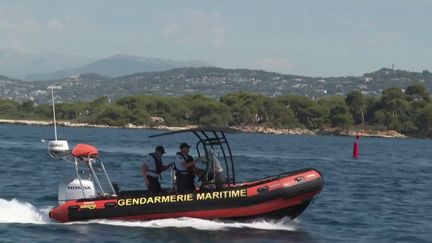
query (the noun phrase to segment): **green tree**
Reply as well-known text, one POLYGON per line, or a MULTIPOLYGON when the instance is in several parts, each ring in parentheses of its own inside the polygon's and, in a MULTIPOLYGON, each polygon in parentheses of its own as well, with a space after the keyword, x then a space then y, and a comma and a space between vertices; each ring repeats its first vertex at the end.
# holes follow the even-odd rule
POLYGON ((34 104, 34 102, 30 100, 25 100, 27 101, 23 101, 21 104, 21 107, 24 112, 33 112, 34 104))
POLYGON ((319 105, 319 104, 314 102, 312 106, 308 108, 307 108, 306 112, 307 116, 307 120, 306 127, 313 129, 317 129, 323 127, 328 123, 329 115, 329 110, 324 107, 319 105))
POLYGON ((279 97, 279 101, 287 108, 289 108, 293 111, 294 115, 299 122, 304 125, 308 125, 310 118, 310 114, 308 113, 308 109, 313 106, 313 101, 308 98, 308 97, 297 95, 285 95, 287 96, 283 96, 279 97))
POLYGON ((51 119, 52 117, 52 109, 51 105, 45 104, 40 104, 42 105, 35 106, 34 109, 34 113, 37 118, 42 119, 51 119))
POLYGON ((365 99, 365 123, 369 124, 373 124, 384 125, 382 124, 378 124, 377 120, 374 118, 376 117, 374 113, 379 110, 382 109, 383 109, 381 99, 381 97, 370 96, 366 96, 365 99))
POLYGON ((13 118, 17 116, 18 116, 19 112, 18 113, 20 105, 16 101, 4 99, 2 101, 0 98, 0 116, 4 118, 13 118))
POLYGON ((261 121, 262 117, 259 113, 258 106, 259 101, 263 95, 261 95, 245 92, 234 92, 236 93, 231 93, 221 97, 220 102, 226 105, 229 109, 232 115, 233 119, 231 125, 255 125, 261 121))
POLYGON ((321 106, 324 107, 329 110, 329 119, 332 127, 345 127, 351 125, 353 122, 352 116, 349 111, 349 109, 346 103, 345 102, 345 98, 342 96, 333 96, 326 99, 320 100, 321 106))
POLYGON ((274 98, 269 98, 262 104, 265 108, 265 114, 266 120, 267 125, 271 127, 282 128, 293 128, 302 126, 297 122, 294 113, 291 108, 287 107, 280 101, 278 97, 274 98))
POLYGON ((432 137, 432 104, 429 104, 421 110, 418 117, 417 122, 417 126, 419 130, 419 132, 425 136, 432 137))
POLYGON ((128 97, 123 97, 121 98, 116 102, 118 105, 127 107, 130 111, 132 111, 138 107, 138 97, 136 96, 126 96, 128 97))
POLYGON ((105 105, 110 103, 110 99, 106 96, 103 96, 99 97, 95 99, 90 103, 93 105, 98 106, 105 105))
POLYGON ((406 107, 406 96, 402 91, 400 88, 394 87, 393 88, 389 88, 384 90, 381 98, 381 100, 384 108, 391 112, 393 117, 397 115, 398 113, 402 113, 403 112, 405 107, 406 107))
POLYGON ((304 96, 294 95, 288 95, 282 96, 279 99, 280 102, 286 106, 284 107, 291 108, 298 122, 311 129, 315 129, 324 126, 328 122, 329 112, 326 106, 321 106, 318 102, 314 101, 309 98, 304 96))
POLYGON ((412 84, 406 88, 405 94, 413 100, 423 100, 428 101, 430 100, 430 96, 428 92, 424 86, 420 84, 412 84))
POLYGON ((365 103, 364 98, 361 92, 359 91, 351 91, 346 95, 345 102, 349 108, 350 111, 352 115, 352 119, 354 120, 355 124, 364 124, 365 122, 364 111, 365 107, 365 103))
POLYGON ((211 126, 226 126, 230 123, 231 119, 231 115, 227 106, 215 100, 205 96, 201 95, 189 95, 183 97, 183 99, 190 111, 188 118, 190 123, 198 125, 211 126))
POLYGON ((96 113, 94 119, 90 120, 92 123, 99 124, 114 126, 121 126, 130 123, 130 114, 128 110, 123 107, 117 106, 111 105, 113 106, 108 106, 96 113))

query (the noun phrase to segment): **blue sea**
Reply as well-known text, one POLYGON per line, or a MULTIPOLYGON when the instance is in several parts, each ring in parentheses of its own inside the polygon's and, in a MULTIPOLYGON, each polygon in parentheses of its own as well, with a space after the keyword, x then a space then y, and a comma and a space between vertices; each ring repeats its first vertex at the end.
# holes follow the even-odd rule
MULTIPOLYGON (((99 220, 61 224, 50 220, 46 214, 57 205, 58 182, 74 177, 74 167, 72 163, 52 159, 47 153, 47 141, 53 140, 53 127, 40 126, 0 125, 0 242, 432 242, 432 158, 431 154, 432 140, 410 139, 360 138, 360 156, 358 160, 352 159, 353 138, 329 136, 297 136, 254 134, 227 134, 236 164, 237 181, 247 181, 311 166, 322 172, 325 182, 323 191, 314 203, 295 220, 284 219, 275 221, 260 219, 249 221, 228 221, 185 218, 134 222, 99 220)), ((92 128, 78 128, 58 127, 59 138, 68 139, 70 146, 80 143, 89 143, 100 149, 103 160, 112 180, 118 183, 122 189, 144 189, 144 182, 140 172, 140 167, 147 154, 160 144, 164 145, 167 151, 164 162, 171 162, 181 142, 194 144, 196 140, 190 133, 149 139, 149 135, 162 132, 155 130, 92 128)), ((168 187, 171 179, 165 174, 162 183, 168 187)))

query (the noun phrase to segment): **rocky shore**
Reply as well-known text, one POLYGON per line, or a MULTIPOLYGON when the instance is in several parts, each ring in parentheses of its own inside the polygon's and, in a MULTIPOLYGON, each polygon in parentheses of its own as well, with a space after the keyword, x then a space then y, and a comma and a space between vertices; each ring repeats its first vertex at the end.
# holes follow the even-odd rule
MULTIPOLYGON (((274 128, 259 126, 241 126, 237 127, 230 127, 241 132, 250 133, 279 134, 277 135, 323 135, 346 136, 353 136, 357 135, 368 137, 398 138, 406 138, 407 136, 392 130, 383 130, 385 131, 366 129, 353 129, 331 128, 311 130, 303 128, 296 128, 288 129, 274 128)), ((192 125, 181 127, 155 126, 137 126, 132 124, 128 124, 124 126, 117 126, 99 125, 84 123, 77 123, 66 121, 58 121, 56 125, 71 127, 83 127, 106 128, 119 128, 142 129, 156 129, 174 131, 198 127, 192 125)), ((0 119, 0 124, 9 124, 32 125, 39 125, 44 126, 53 125, 52 121, 19 120, 7 119, 0 119)))
POLYGON ((283 129, 277 128, 273 128, 258 126, 245 126, 243 127, 233 127, 243 132, 261 133, 272 134, 298 135, 323 135, 346 136, 354 136, 358 135, 368 137, 398 138, 406 138, 407 136, 397 132, 393 130, 383 130, 385 131, 366 129, 353 129, 331 128, 311 130, 303 128, 283 129))
POLYGON ((332 128, 328 128, 326 129, 318 130, 317 135, 325 135, 346 136, 356 136, 357 134, 361 136, 368 137, 374 137, 393 138, 407 138, 407 136, 403 134, 397 132, 393 130, 382 130, 360 129, 350 129, 332 128))

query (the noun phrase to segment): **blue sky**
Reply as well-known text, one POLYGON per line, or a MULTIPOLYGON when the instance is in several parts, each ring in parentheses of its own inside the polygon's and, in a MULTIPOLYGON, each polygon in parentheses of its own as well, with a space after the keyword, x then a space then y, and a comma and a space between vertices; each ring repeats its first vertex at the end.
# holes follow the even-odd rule
POLYGON ((14 49, 30 53, 48 52, 101 58, 119 54, 130 54, 147 57, 157 57, 178 60, 201 60, 221 67, 232 68, 250 68, 292 74, 319 76, 359 75, 395 64, 396 69, 413 71, 432 70, 432 1, 385 1, 381 0, 371 1, 233 1, 151 1, 127 0, 123 1, 81 0, 70 1, 54 0, 22 1, 0 1, 0 49, 14 49))

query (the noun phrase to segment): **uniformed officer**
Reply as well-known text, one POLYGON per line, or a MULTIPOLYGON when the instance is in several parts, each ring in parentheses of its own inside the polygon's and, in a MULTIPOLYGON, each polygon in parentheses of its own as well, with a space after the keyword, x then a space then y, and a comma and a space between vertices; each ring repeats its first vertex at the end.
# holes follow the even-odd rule
POLYGON ((159 193, 163 191, 162 189, 159 181, 160 175, 163 171, 167 170, 170 166, 171 165, 163 165, 162 161, 162 157, 165 152, 165 150, 163 146, 159 145, 155 149, 154 153, 149 153, 149 155, 147 159, 143 164, 141 170, 142 168, 142 174, 144 177, 145 184, 146 184, 148 188, 151 193, 159 193))
POLYGON ((194 165, 202 159, 199 157, 195 160, 189 155, 190 147, 187 143, 182 143, 180 146, 180 151, 178 152, 174 162, 175 166, 176 173, 177 193, 183 193, 192 192, 196 190, 194 180, 195 174, 198 170, 194 165))

